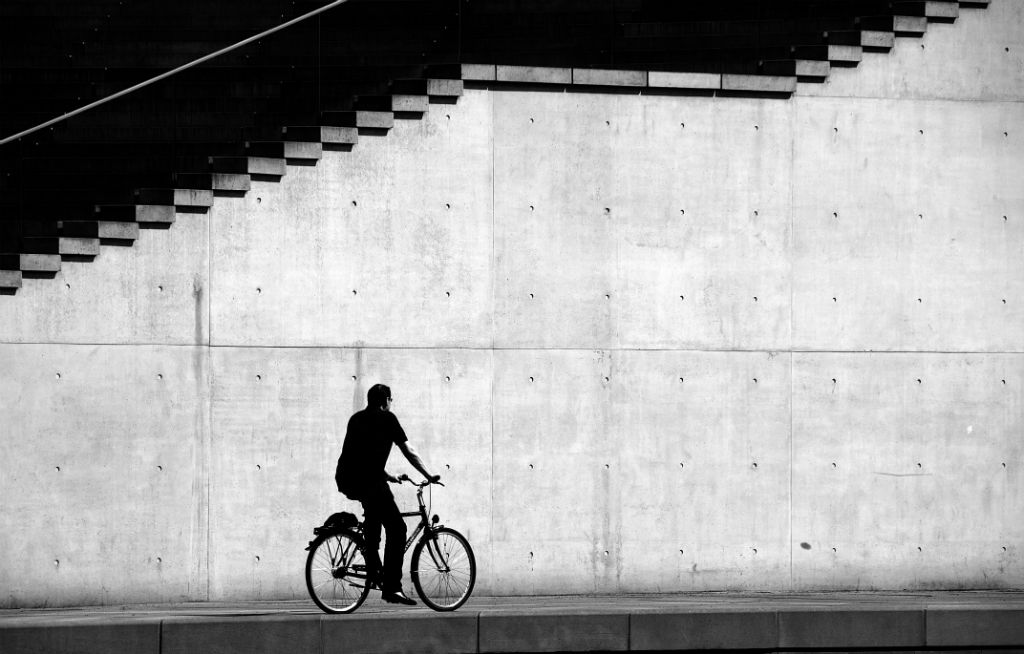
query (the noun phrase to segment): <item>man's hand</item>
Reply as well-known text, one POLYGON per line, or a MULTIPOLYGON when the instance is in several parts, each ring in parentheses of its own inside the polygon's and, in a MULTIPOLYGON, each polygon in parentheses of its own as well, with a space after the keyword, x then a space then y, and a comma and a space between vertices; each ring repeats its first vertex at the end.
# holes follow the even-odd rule
POLYGON ((439 483, 442 476, 438 475, 432 475, 427 477, 427 480, 431 483, 439 483))
MULTIPOLYGON (((402 480, 401 477, 397 477, 386 472, 385 473, 388 482, 396 484, 401 483, 402 480)), ((404 476, 406 475, 401 475, 404 476)))

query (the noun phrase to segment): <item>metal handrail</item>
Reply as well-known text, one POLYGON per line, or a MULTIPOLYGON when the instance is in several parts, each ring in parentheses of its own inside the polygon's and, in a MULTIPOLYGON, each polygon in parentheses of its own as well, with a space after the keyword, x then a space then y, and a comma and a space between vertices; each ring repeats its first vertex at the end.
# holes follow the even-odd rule
POLYGON ((347 2, 349 0, 335 0, 329 4, 251 37, 145 81, 33 127, 0 140, 0 146, 13 141, 116 99, 227 53, 242 47, 250 43, 347 2))

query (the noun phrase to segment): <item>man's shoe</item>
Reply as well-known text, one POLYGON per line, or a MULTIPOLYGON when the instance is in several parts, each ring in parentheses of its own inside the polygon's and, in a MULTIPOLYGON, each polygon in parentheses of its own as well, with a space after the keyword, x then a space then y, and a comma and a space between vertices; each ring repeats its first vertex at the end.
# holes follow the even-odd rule
POLYGON ((381 598, 384 602, 405 605, 415 605, 416 601, 406 596, 402 590, 391 592, 382 592, 381 598))

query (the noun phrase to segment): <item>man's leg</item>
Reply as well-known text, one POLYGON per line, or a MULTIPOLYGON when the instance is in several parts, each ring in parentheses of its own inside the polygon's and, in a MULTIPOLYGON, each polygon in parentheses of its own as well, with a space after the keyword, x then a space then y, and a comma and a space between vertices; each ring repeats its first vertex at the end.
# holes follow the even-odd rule
POLYGON ((386 533, 385 551, 383 564, 382 591, 392 593, 402 591, 402 569, 405 541, 407 537, 407 527, 396 504, 390 489, 385 486, 381 497, 380 508, 380 518, 386 533))
POLYGON ((379 551, 382 522, 380 505, 381 503, 375 494, 369 494, 359 499, 364 511, 363 534, 366 550, 366 562, 369 580, 379 584, 381 579, 382 567, 379 551))

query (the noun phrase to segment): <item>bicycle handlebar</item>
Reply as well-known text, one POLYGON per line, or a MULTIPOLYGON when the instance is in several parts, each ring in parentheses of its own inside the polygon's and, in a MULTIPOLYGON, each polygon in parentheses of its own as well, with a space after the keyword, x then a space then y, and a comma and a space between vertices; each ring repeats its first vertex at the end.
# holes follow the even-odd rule
POLYGON ((418 488, 423 488, 432 484, 440 485, 441 487, 445 486, 442 482, 438 481, 433 481, 429 479, 422 482, 417 482, 412 480, 407 474, 403 474, 398 477, 398 482, 399 484, 407 482, 414 486, 418 488))

